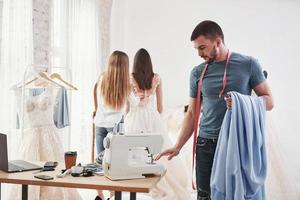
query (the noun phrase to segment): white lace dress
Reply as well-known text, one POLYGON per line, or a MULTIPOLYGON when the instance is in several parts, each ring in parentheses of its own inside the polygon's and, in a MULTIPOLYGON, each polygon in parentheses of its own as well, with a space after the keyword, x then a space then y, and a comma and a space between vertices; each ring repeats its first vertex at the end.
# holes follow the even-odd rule
MULTIPOLYGON (((163 149, 173 146, 167 132, 167 129, 157 109, 156 93, 156 89, 160 82, 160 77, 157 75, 155 75, 152 82, 153 88, 148 91, 144 91, 149 97, 147 100, 141 103, 140 99, 137 94, 137 92, 141 92, 134 80, 132 80, 132 87, 134 91, 131 94, 129 98, 130 110, 125 118, 125 131, 127 132, 144 134, 142 133, 157 133, 162 134, 164 141, 163 149)), ((187 200, 191 199, 190 191, 189 188, 191 180, 187 177, 189 177, 187 169, 180 157, 177 156, 170 161, 168 161, 166 157, 161 158, 158 162, 162 164, 167 168, 167 172, 165 175, 157 185, 150 193, 151 197, 157 200, 187 200)))
MULTIPOLYGON (((53 120, 53 110, 58 89, 51 88, 47 88, 44 92, 36 96, 26 96, 24 104, 24 130, 18 153, 18 159, 22 159, 30 161, 57 161, 60 163, 64 163, 64 154, 63 145, 58 135, 58 131, 53 120)), ((78 192, 75 189, 51 187, 29 186, 28 199, 33 200, 58 200, 56 199, 64 200, 75 199, 73 200, 81 199, 78 192)), ((12 186, 9 198, 10 200, 21 199, 21 186, 12 186)), ((21 91, 17 89, 16 94, 19 112, 21 107, 21 91)), ((19 116, 21 120, 22 115, 19 116)))

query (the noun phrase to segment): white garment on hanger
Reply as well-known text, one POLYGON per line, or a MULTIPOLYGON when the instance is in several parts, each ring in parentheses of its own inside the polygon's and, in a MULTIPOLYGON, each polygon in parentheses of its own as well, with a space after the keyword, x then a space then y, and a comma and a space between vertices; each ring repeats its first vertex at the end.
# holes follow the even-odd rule
MULTIPOLYGON (((31 161, 57 161, 60 163, 64 163, 64 153, 63 146, 58 134, 58 130, 55 125, 53 119, 53 115, 56 96, 58 91, 57 88, 52 88, 50 87, 45 89, 45 91, 39 95, 35 96, 26 96, 24 100, 24 114, 23 118, 24 130, 18 153, 18 158, 21 159, 31 161)), ((76 200, 81 198, 75 189, 50 187, 29 186, 28 199, 39 200, 54 200, 58 199, 63 200, 67 200, 72 199, 76 200)), ((21 186, 13 185, 8 199, 12 200, 21 199, 21 186)), ((19 111, 21 107, 21 90, 15 90, 19 111)))

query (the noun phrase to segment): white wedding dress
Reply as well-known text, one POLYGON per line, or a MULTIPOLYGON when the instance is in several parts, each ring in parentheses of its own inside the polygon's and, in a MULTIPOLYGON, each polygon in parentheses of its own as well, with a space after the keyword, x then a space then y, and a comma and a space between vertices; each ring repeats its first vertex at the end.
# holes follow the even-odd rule
MULTIPOLYGON (((132 77, 132 86, 133 90, 129 98, 130 109, 128 113, 125 118, 125 131, 128 133, 136 133, 140 134, 147 133, 157 133, 163 135, 164 142, 163 149, 169 148, 173 145, 168 135, 166 126, 163 122, 161 116, 157 110, 156 92, 156 88, 160 82, 160 77, 156 74, 153 79, 152 84, 153 88, 148 91, 141 91, 136 83, 132 77), (144 92, 149 98, 141 104, 140 97, 136 94, 139 93, 144 92)), ((163 164, 167 168, 167 172, 158 184, 151 190, 150 194, 154 199, 159 200, 191 200, 190 189, 191 181, 189 178, 188 170, 179 156, 176 156, 172 160, 168 161, 166 157, 162 158, 157 162, 163 164)))
MULTIPOLYGON (((21 140, 17 158, 30 161, 57 161, 60 163, 64 163, 64 154, 63 145, 58 135, 58 130, 55 125, 53 119, 53 111, 58 90, 57 88, 47 88, 44 92, 36 96, 26 96, 24 100, 24 108, 23 125, 24 125, 22 138, 21 140)), ((76 189, 52 187, 29 186, 28 199, 33 200, 58 200, 56 199, 65 200, 73 200, 82 199, 76 189)), ((10 200, 21 199, 21 186, 12 186, 9 197, 10 200)), ((16 90, 16 94, 18 110, 21 111, 21 94, 22 94, 21 90, 16 90)), ((22 115, 18 116, 22 119, 22 115)))

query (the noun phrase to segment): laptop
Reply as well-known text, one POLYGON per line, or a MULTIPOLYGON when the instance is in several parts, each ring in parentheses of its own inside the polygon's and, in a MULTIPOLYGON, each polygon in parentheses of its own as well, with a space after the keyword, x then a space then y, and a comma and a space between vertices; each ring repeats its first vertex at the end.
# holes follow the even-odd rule
POLYGON ((34 170, 42 169, 42 167, 25 161, 21 160, 8 161, 7 141, 7 136, 4 134, 0 133, 0 170, 10 173, 13 172, 20 172, 34 170))

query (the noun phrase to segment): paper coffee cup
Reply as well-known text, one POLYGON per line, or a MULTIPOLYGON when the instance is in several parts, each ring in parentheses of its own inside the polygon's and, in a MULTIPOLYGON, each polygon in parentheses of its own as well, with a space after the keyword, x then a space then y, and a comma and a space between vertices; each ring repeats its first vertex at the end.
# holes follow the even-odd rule
POLYGON ((71 167, 76 165, 77 152, 75 151, 68 151, 64 153, 66 154, 64 156, 65 160, 65 163, 66 169, 70 169, 71 167))

